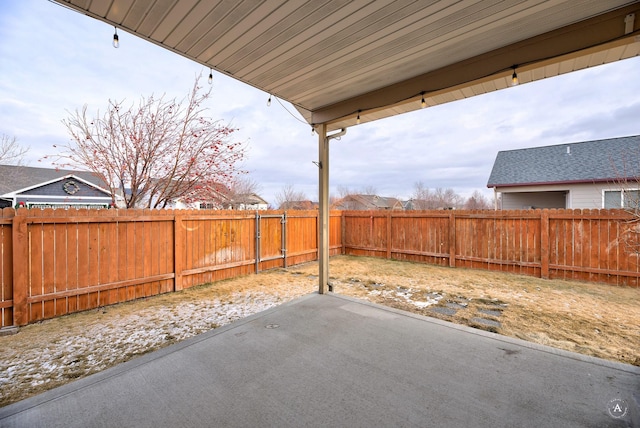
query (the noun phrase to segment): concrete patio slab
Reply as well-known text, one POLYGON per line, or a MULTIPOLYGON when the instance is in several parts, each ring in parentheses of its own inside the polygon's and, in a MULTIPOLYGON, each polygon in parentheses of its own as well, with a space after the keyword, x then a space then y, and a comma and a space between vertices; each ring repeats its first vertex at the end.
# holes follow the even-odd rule
POLYGON ((311 426, 326 427, 625 427, 640 426, 640 368, 575 354, 335 295, 312 294, 31 398, 0 409, 0 427, 263 427, 267 426, 288 427, 311 426))

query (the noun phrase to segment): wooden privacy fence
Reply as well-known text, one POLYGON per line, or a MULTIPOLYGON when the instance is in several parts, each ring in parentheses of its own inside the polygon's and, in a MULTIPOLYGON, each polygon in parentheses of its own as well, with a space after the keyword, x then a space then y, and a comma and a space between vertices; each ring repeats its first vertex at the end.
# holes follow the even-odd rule
MULTIPOLYGON (((276 267, 282 267, 317 259, 318 225, 317 211, 271 211, 265 212, 221 211, 82 210, 15 210, 8 208, 0 212, 0 303, 1 327, 24 324, 48 318, 181 289, 276 267)), ((582 280, 638 287, 640 274, 638 238, 640 227, 627 212, 616 210, 532 210, 528 211, 427 211, 415 212, 360 211, 332 212, 330 220, 330 252, 424 262, 447 266, 497 270, 542 277, 582 280)))
POLYGON ((640 226, 629 213, 622 210, 529 210, 523 211, 417 211, 410 212, 358 211, 343 212, 343 253, 422 262, 454 267, 464 267, 504 271, 553 279, 571 279, 637 287, 639 282, 640 226))
MULTIPOLYGON (((48 318, 186 288, 197 285, 259 271, 317 259, 318 220, 317 211, 270 212, 222 211, 85 210, 53 210, 4 209, 0 218, 0 259, 1 285, 0 306, 2 327, 21 325, 48 318)), ((340 253, 340 212, 331 215, 331 253, 340 253)))

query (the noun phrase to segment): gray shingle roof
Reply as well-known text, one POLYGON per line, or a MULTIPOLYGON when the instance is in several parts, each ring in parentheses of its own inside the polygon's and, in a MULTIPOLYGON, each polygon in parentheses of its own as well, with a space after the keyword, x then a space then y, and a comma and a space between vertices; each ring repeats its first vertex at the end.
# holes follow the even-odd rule
POLYGON ((6 165, 0 165, 0 195, 50 181, 72 174, 99 187, 106 189, 107 185, 98 178, 91 172, 86 171, 68 170, 22 166, 6 165))
POLYGON ((375 195, 361 194, 350 194, 334 204, 337 209, 353 209, 366 210, 389 209, 402 208, 403 206, 402 202, 393 197, 384 197, 375 195))
POLYGON ((258 195, 254 193, 249 193, 251 194, 243 194, 235 195, 234 199, 233 200, 234 203, 251 204, 267 204, 267 202, 262 198, 258 195))
POLYGON ((505 151, 500 151, 497 155, 487 186, 491 187, 580 182, 609 182, 624 179, 640 177, 640 135, 583 142, 505 151))

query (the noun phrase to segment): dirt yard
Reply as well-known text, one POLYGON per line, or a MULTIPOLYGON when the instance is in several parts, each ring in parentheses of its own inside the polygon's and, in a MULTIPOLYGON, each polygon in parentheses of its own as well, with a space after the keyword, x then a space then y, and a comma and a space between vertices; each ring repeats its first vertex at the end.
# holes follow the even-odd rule
MULTIPOLYGON (((330 280, 334 292, 417 313, 579 353, 640 366, 640 289, 564 281, 549 281, 523 276, 473 270, 454 269, 379 259, 340 256, 330 259, 330 280)), ((0 407, 9 404, 160 348, 315 291, 317 287, 317 262, 193 288, 180 292, 94 310, 33 324, 20 329, 18 334, 0 337, 0 407)))

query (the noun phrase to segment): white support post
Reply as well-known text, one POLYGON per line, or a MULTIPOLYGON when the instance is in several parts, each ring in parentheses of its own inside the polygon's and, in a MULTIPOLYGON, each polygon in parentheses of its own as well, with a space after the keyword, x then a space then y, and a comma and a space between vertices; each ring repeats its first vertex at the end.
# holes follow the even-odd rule
POLYGON ((318 294, 323 294, 328 290, 329 268, 329 139, 327 136, 327 128, 326 124, 321 124, 316 126, 319 138, 319 209, 318 232, 319 287, 318 294))

